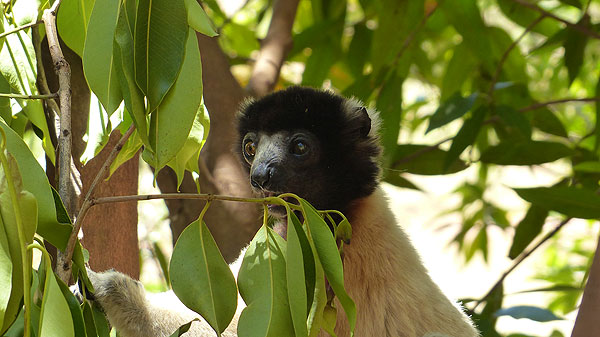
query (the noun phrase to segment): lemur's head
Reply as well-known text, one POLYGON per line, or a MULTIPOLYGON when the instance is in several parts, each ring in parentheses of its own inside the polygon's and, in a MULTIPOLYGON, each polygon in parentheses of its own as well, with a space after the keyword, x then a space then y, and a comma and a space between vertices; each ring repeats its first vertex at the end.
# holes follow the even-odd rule
MULTIPOLYGON (((318 209, 334 209, 346 211, 349 203, 354 200, 372 194, 377 184, 379 169, 377 161, 380 151, 377 135, 377 117, 374 112, 370 112, 357 101, 352 99, 347 99, 330 92, 301 87, 293 87, 268 95, 258 100, 249 101, 243 105, 238 117, 239 142, 238 147, 242 161, 249 170, 250 182, 255 192, 268 196, 289 192, 306 199, 318 209)), ((273 215, 282 215, 283 209, 275 207, 270 209, 273 215)))

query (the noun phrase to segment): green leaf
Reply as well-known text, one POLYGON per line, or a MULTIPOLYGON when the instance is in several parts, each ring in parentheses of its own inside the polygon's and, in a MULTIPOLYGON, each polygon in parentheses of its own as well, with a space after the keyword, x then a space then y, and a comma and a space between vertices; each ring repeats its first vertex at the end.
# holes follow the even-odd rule
POLYGON ((330 305, 326 305, 326 306, 323 313, 323 328, 330 336, 335 337, 336 337, 334 330, 337 320, 337 312, 336 308, 330 305))
POLYGON ((416 144, 403 144, 397 146, 392 164, 392 168, 404 172, 425 175, 438 175, 458 172, 468 167, 463 161, 457 159, 445 170, 444 163, 448 155, 448 152, 432 146, 416 144))
POLYGON ((506 141, 494 146, 490 146, 486 151, 482 153, 480 160, 485 163, 504 165, 535 165, 555 161, 561 158, 573 155, 574 151, 570 148, 560 143, 545 141, 526 141, 516 142, 506 141))
POLYGON ((23 190, 23 185, 17 164, 13 156, 9 154, 7 158, 10 174, 9 176, 4 169, 4 165, 0 165, 0 214, 7 239, 10 257, 12 262, 12 287, 4 316, 3 326, 0 327, 0 331, 5 332, 16 318, 19 311, 22 305, 21 302, 24 290, 23 268, 29 268, 29 266, 24 266, 21 248, 21 244, 32 243, 35 232, 37 223, 37 205, 35 197, 27 191, 23 190), (21 223, 23 234, 23 243, 20 238, 15 209, 9 188, 7 179, 11 179, 13 183, 21 215, 21 223))
POLYGON ((507 127, 508 133, 513 135, 517 134, 521 136, 514 138, 519 138, 530 139, 532 131, 531 126, 524 114, 509 106, 503 105, 496 107, 496 112, 497 114, 507 127))
POLYGON ((464 82, 467 81, 472 71, 476 70, 477 61, 473 55, 473 51, 469 49, 465 43, 461 43, 453 49, 452 57, 448 63, 445 73, 442 80, 441 91, 441 96, 440 100, 445 101, 453 94, 461 91, 464 82))
POLYGON ((401 99, 402 95, 402 86, 404 82, 404 78, 399 77, 392 74, 389 80, 384 83, 379 94, 377 101, 377 108, 380 112, 380 116, 382 123, 381 128, 382 132, 381 141, 384 148, 384 166, 388 166, 395 147, 397 145, 402 111, 402 103, 401 99))
POLYGON ((521 306, 516 306, 499 310, 494 314, 498 317, 503 316, 508 316, 512 317, 516 319, 527 318, 534 321, 541 322, 546 322, 558 320, 562 320, 562 318, 556 316, 550 310, 533 306, 528 306, 525 305, 521 306))
POLYGON ((175 293, 186 306, 198 313, 205 319, 218 334, 222 333, 230 323, 235 313, 237 305, 237 289, 234 276, 226 263, 205 223, 200 219, 190 224, 182 233, 178 239, 174 249, 170 264, 170 272, 172 288, 175 293))
POLYGON ((63 0, 60 5, 57 15, 57 29, 60 36, 67 46, 80 56, 83 55, 84 46, 88 24, 94 6, 95 0, 63 0))
MULTIPOLYGON (((3 330, 5 314, 8 308, 12 286, 12 272, 13 268, 8 240, 4 224, 0 216, 0 282, 3 286, 3 291, 0 292, 0 332, 3 330)), ((14 319, 12 312, 7 321, 14 319)))
POLYGON ((109 116, 118 108, 123 97, 117 75, 116 67, 120 67, 122 64, 117 64, 114 57, 113 44, 117 22, 119 16, 119 8, 124 9, 124 6, 119 6, 120 1, 99 1, 95 2, 89 22, 89 28, 85 42, 82 60, 85 77, 90 88, 98 98, 109 116))
POLYGON ((566 138, 568 138, 568 134, 565 127, 557 116, 550 110, 546 108, 537 109, 528 113, 532 116, 531 125, 536 128, 546 133, 566 138))
POLYGON ((445 15, 448 21, 462 37, 463 40, 466 45, 480 61, 489 72, 495 67, 495 60, 490 56, 492 49, 488 28, 485 24, 481 16, 481 12, 476 2, 471 0, 455 0, 448 2, 440 2, 439 8, 445 15))
MULTIPOLYGON (((567 31, 563 46, 565 50, 564 55, 565 64, 567 68, 569 77, 569 84, 571 84, 578 75, 584 59, 584 53, 588 40, 587 35, 573 29, 568 28, 567 31)), ((590 26, 590 17, 586 12, 577 25, 588 27, 590 26)))
POLYGON ((251 57, 252 52, 261 48, 256 36, 256 32, 248 27, 234 22, 228 22, 223 28, 221 37, 219 39, 224 50, 228 52, 233 53, 241 57, 251 57))
POLYGON ((169 336, 171 337, 179 337, 186 333, 190 328, 192 323, 195 321, 193 320, 181 326, 175 331, 169 336))
POLYGON ((188 138, 202 100, 202 81, 201 62, 196 35, 190 32, 186 46, 186 51, 181 73, 177 80, 162 102, 151 115, 150 136, 150 143, 155 152, 150 164, 154 165, 157 172, 177 155, 185 144, 188 138))
POLYGON ((314 208, 307 202, 301 199, 300 204, 302 208, 308 228, 310 237, 314 243, 319 260, 323 267, 327 280, 337 297, 345 312, 349 323, 350 329, 353 333, 356 323, 356 307, 354 302, 348 295, 344 287, 343 266, 334 237, 329 227, 314 208))
POLYGON ((207 36, 212 37, 219 35, 215 30, 211 21, 200 4, 195 0, 185 0, 185 5, 187 13, 187 20, 190 27, 196 31, 201 33, 207 36))
POLYGON ((37 230, 39 234, 59 249, 64 250, 66 246, 72 227, 66 224, 62 224, 57 221, 57 216, 51 187, 44 171, 34 157, 27 146, 19 136, 9 127, 4 122, 0 120, 0 126, 5 131, 7 139, 7 149, 16 159, 22 176, 27 177, 23 181, 24 189, 34 194, 38 202, 38 226, 37 230))
MULTIPOLYGON (((36 64, 35 51, 30 37, 22 31, 17 33, 8 35, 0 53, 0 71, 5 78, 10 84, 14 92, 27 95, 37 94, 36 79, 36 64)), ((52 143, 41 100, 30 100, 18 99, 16 100, 29 120, 43 133, 43 136, 39 136, 42 140, 42 144, 46 154, 53 164, 55 161, 55 150, 52 143)))
POLYGON ((302 85, 317 87, 321 87, 328 74, 330 69, 337 60, 339 59, 341 51, 339 46, 339 42, 333 44, 333 46, 331 41, 320 46, 316 46, 307 60, 305 64, 305 69, 302 75, 302 85))
POLYGON ((473 112, 472 116, 464 122, 462 127, 454 138, 451 146, 444 160, 444 169, 448 169, 452 163, 453 163, 458 159, 460 155, 467 147, 475 142, 481 128, 486 115, 488 111, 488 107, 481 106, 473 112))
MULTIPOLYGON (((311 252, 309 244, 301 224, 294 213, 290 211, 287 218, 287 239, 286 262, 287 293, 294 330, 294 336, 308 336, 307 320, 309 308, 312 303, 308 303, 308 292, 313 296, 314 289, 307 289, 304 261, 312 262, 312 268, 314 269, 314 257, 311 252), (301 241, 300 236, 304 236, 301 241)), ((313 278, 312 283, 314 288, 314 280, 313 278)), ((312 272, 314 277, 314 270, 312 272)))
POLYGON ((42 302, 40 321, 39 332, 38 336, 63 336, 65 337, 74 336, 74 328, 72 318, 68 304, 62 293, 55 275, 51 270, 47 270, 44 285, 44 292, 42 302))
POLYGON ((64 297, 65 298, 69 308, 74 328, 74 335, 78 337, 85 337, 86 335, 85 324, 82 309, 79 302, 70 290, 62 281, 57 279, 57 282, 64 297))
MULTIPOLYGON (((424 0, 405 1, 385 0, 375 3, 379 17, 378 27, 373 33, 371 53, 371 60, 373 67, 373 71, 376 75, 386 66, 390 64, 396 58, 403 46, 405 39, 413 32, 424 15, 424 0)), ((401 61, 408 59, 408 53, 404 53, 402 58, 397 63, 401 65, 410 63, 401 61)), ((406 76, 406 70, 401 70, 397 75, 402 77, 406 76)))
POLYGON ((452 121, 461 117, 471 109, 478 95, 476 92, 467 97, 463 97, 457 92, 444 102, 440 106, 430 118, 428 127, 426 133, 445 125, 452 121))
POLYGON ((593 219, 600 218, 600 197, 593 191, 585 189, 573 187, 558 187, 519 188, 514 190, 518 193, 520 197, 532 203, 537 206, 545 209, 552 210, 565 214, 572 217, 587 219, 593 219))
POLYGON ((582 162, 574 166, 573 165, 573 170, 580 172, 591 173, 600 173, 600 162, 598 161, 585 161, 587 162, 582 162))
POLYGON ((513 240, 509 253, 510 259, 515 259, 533 240, 537 235, 541 233, 542 228, 548 215, 548 210, 532 204, 527 212, 524 218, 520 221, 515 230, 515 234, 513 240))
MULTIPOLYGON (((356 77, 362 76, 364 67, 369 55, 366 51, 370 51, 373 31, 367 27, 365 23, 357 23, 354 27, 354 33, 348 49, 346 59, 350 72, 356 77)), ((322 30, 317 33, 322 35, 322 30)))
POLYGON ((109 177, 123 164, 135 156, 141 148, 143 143, 136 128, 129 138, 123 145, 121 150, 117 155, 113 162, 111 163, 109 171, 109 177))
POLYGON ((247 305, 242 312, 238 324, 238 333, 239 337, 294 336, 294 329, 288 299, 286 271, 286 242, 276 233, 267 226, 263 226, 257 233, 246 250, 238 276, 238 285, 240 294, 247 305))
POLYGON ((190 35, 195 39, 195 34, 188 34, 187 15, 183 0, 140 0, 138 6, 136 18, 134 42, 135 74, 136 82, 148 99, 149 111, 153 111, 160 104, 167 93, 177 80, 181 69, 181 74, 186 75, 182 66, 186 49, 186 38, 190 35))
POLYGON ((136 126, 136 130, 138 134, 145 146, 150 147, 148 135, 148 124, 144 96, 142 92, 135 81, 134 57, 133 48, 134 44, 132 26, 135 22, 135 8, 129 8, 136 5, 134 0, 124 0, 119 12, 119 17, 115 32, 115 37, 114 54, 116 66, 115 68, 127 112, 131 117, 136 126))
MULTIPOLYGON (((597 153, 600 148, 600 103, 596 101, 595 118, 595 138, 594 149, 597 153)), ((595 92, 595 97, 600 97, 600 77, 599 75, 598 81, 596 85, 595 92)))
POLYGON ((178 180, 177 185, 178 190, 183 181, 185 170, 186 170, 199 174, 198 159, 199 161, 200 152, 207 139, 209 131, 209 117, 207 112, 206 112, 203 104, 201 104, 197 111, 190 133, 182 148, 179 151, 174 159, 167 164, 175 171, 178 180))

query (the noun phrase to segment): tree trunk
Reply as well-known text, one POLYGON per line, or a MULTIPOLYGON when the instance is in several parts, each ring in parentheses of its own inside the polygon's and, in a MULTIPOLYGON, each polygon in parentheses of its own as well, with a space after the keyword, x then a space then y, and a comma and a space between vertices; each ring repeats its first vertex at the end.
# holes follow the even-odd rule
POLYGON ((600 238, 598 244, 589 275, 588 281, 585 288, 582 300, 571 337, 581 337, 600 336, 600 325, 597 320, 600 315, 600 238))

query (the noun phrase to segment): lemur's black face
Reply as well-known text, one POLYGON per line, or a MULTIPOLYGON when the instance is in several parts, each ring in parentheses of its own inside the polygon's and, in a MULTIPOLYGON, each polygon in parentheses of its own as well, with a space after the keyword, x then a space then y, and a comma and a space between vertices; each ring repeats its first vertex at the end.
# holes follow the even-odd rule
MULTIPOLYGON (((255 192, 265 196, 270 196, 288 192, 296 194, 307 200, 318 209, 335 209, 344 211, 352 200, 369 195, 374 189, 377 183, 378 167, 376 161, 379 151, 376 138, 371 131, 371 120, 365 109, 354 102, 328 92, 320 91, 308 88, 294 87, 272 94, 246 105, 239 114, 239 153, 248 170, 251 184, 255 192)), ((283 208, 274 207, 269 210, 276 216, 283 216, 283 208)))

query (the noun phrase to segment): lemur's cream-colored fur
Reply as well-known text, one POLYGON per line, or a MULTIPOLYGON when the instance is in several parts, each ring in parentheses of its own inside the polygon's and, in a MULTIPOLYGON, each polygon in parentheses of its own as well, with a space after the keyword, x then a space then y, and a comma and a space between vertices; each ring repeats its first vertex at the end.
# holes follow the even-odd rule
MULTIPOLYGON (((455 303, 451 302, 431 279, 407 236, 397 224, 382 191, 378 188, 372 195, 354 202, 349 218, 353 231, 351 243, 344 247, 344 271, 345 287, 357 305, 357 320, 355 336, 416 337, 429 336, 472 337, 479 336, 469 319, 455 303)), ((215 336, 214 332, 207 323, 182 304, 172 292, 145 295, 141 284, 122 274, 115 272, 96 273, 90 272, 90 278, 96 290, 95 297, 105 312, 110 322, 126 337, 168 336, 180 326, 195 318, 199 318, 184 337, 215 336)), ((337 337, 350 337, 348 324, 342 308, 338 303, 337 337)), ((244 303, 240 300, 238 311, 232 323, 224 333, 224 337, 236 337, 237 321, 244 303)), ((232 264, 232 269, 236 274, 241 259, 232 264)), ((329 336, 323 331, 321 337, 329 336)))
MULTIPOLYGON (((355 336, 421 337, 429 333, 441 334, 456 337, 471 337, 478 336, 469 319, 455 303, 451 302, 431 279, 407 236, 397 224, 382 190, 378 188, 372 195, 354 202, 348 215, 353 231, 351 244, 344 246, 344 275, 345 287, 357 305, 357 320, 355 336)), ((342 337, 350 336, 348 324, 344 312, 338 303, 338 316, 336 330, 337 336, 342 337)))

